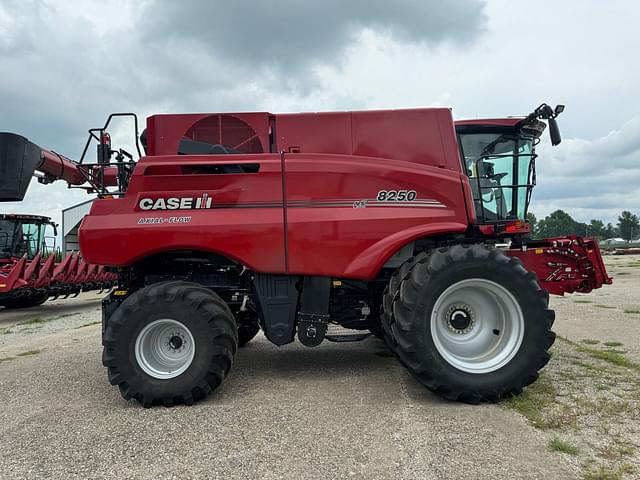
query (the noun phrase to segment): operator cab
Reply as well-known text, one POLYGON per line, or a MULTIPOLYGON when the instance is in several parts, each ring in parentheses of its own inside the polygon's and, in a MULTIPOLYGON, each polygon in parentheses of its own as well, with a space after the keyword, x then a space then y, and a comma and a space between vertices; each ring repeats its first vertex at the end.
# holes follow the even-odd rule
POLYGON ((560 105, 554 109, 544 104, 527 117, 496 119, 466 120, 456 122, 456 130, 465 172, 469 175, 478 224, 493 224, 498 232, 505 226, 519 220, 525 220, 533 188, 535 184, 535 149, 546 126, 540 119, 549 120, 552 145, 557 145, 561 141, 555 118, 565 108, 560 105))
POLYGON ((47 250, 46 239, 53 238, 57 235, 56 226, 49 217, 26 215, 0 215, 0 259, 19 258, 26 255, 29 260, 33 259, 38 253, 43 253, 47 250))

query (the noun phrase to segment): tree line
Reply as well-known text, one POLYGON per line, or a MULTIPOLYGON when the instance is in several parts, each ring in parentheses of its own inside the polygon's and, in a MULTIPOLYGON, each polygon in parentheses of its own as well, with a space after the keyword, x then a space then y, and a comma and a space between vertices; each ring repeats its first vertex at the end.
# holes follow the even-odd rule
POLYGON ((536 216, 531 212, 527 214, 527 219, 531 225, 532 229, 532 236, 535 238, 544 238, 572 234, 597 238, 601 240, 613 238, 621 238, 626 241, 630 242, 636 240, 640 237, 640 220, 638 216, 629 211, 623 211, 618 218, 617 224, 608 223, 605 225, 603 221, 597 219, 593 219, 588 223, 579 222, 573 219, 569 214, 562 210, 556 210, 541 220, 537 220, 536 216))

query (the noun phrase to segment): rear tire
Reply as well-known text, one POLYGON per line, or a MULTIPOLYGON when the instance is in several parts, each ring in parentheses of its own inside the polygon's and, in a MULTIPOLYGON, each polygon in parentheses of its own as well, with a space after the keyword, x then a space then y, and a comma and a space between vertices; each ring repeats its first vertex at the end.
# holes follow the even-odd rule
POLYGON ((110 384, 118 386, 123 397, 128 400, 134 398, 145 407, 162 404, 168 407, 177 404, 192 404, 219 387, 231 368, 238 346, 237 328, 233 316, 225 303, 217 294, 196 284, 182 281, 169 281, 151 285, 136 292, 126 299, 110 318, 103 339, 103 365, 107 367, 110 384))
POLYGON ((554 320, 554 312, 548 309, 548 293, 539 286, 534 273, 527 272, 518 259, 505 255, 502 251, 479 245, 467 246, 458 245, 439 249, 430 254, 421 253, 408 261, 394 274, 383 296, 382 322, 387 344, 401 362, 421 384, 444 398, 471 403, 494 402, 522 392, 523 387, 533 382, 550 357, 548 351, 555 339, 555 334, 550 330, 554 320))

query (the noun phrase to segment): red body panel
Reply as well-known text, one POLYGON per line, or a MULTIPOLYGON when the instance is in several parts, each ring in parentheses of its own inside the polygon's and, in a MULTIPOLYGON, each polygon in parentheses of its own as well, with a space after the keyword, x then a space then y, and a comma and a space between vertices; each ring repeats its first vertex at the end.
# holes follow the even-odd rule
POLYGON ((387 259, 409 241, 435 234, 463 232, 468 228, 466 178, 462 172, 450 109, 426 109, 316 114, 270 115, 266 113, 158 116, 149 118, 149 156, 139 160, 123 199, 97 200, 80 228, 79 238, 84 257, 90 262, 123 267, 150 255, 170 250, 195 249, 224 255, 258 272, 324 275, 367 279, 374 278, 387 259), (175 156, 181 139, 214 142, 218 136, 230 148, 245 148, 258 139, 252 148, 273 149, 284 154, 175 156), (211 209, 143 210, 140 205, 171 197, 199 197, 205 194, 214 200, 211 209), (411 202, 376 202, 379 191, 413 192, 411 202), (211 173, 216 165, 260 165, 256 173, 211 173), (248 124, 244 131, 236 122, 240 119, 248 124))
POLYGON ((95 200, 89 215, 84 219, 79 232, 79 239, 84 257, 90 262, 113 266, 128 265, 144 257, 165 251, 195 249, 221 254, 258 271, 281 273, 285 271, 284 225, 283 220, 281 159, 279 155, 254 155, 176 156, 146 157, 140 160, 132 177, 127 193, 123 199, 95 200), (214 199, 214 209, 145 211, 138 206, 140 199, 179 196, 201 196, 204 192, 214 199), (180 168, 186 166, 202 166, 225 163, 242 164, 260 164, 260 171, 254 174, 184 174, 180 168), (191 217, 187 223, 159 223, 139 224, 141 218, 165 219, 169 222, 171 217, 191 217))
POLYGON ((481 119, 472 119, 456 120, 455 123, 456 126, 477 126, 502 127, 504 126, 509 127, 513 127, 517 125, 525 119, 525 117, 505 117, 507 118, 481 119))
POLYGON ((460 175, 452 171, 419 164, 366 157, 292 154, 285 156, 286 173, 289 268, 290 273, 362 278, 373 278, 389 257, 404 245, 417 238, 442 233, 464 232, 468 226, 460 175), (417 194, 416 201, 391 205, 375 200, 379 190, 414 190, 417 194))

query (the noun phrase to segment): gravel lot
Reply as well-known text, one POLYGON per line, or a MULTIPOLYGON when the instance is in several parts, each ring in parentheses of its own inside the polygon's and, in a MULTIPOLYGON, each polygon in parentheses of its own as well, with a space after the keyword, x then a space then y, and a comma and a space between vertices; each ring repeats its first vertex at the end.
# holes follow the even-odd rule
POLYGON ((194 407, 142 409, 136 402, 125 402, 109 383, 101 363, 99 295, 89 294, 17 312, 0 310, 0 477, 5 478, 318 478, 494 479, 499 478, 636 478, 640 473, 640 423, 638 417, 640 388, 640 255, 605 259, 617 282, 592 294, 552 299, 557 312, 556 331, 561 337, 553 348, 554 356, 541 379, 517 399, 497 405, 472 406, 443 402, 416 383, 389 355, 383 343, 373 338, 354 344, 324 344, 312 350, 295 343, 278 349, 261 337, 240 351, 231 375, 219 391, 194 407))

